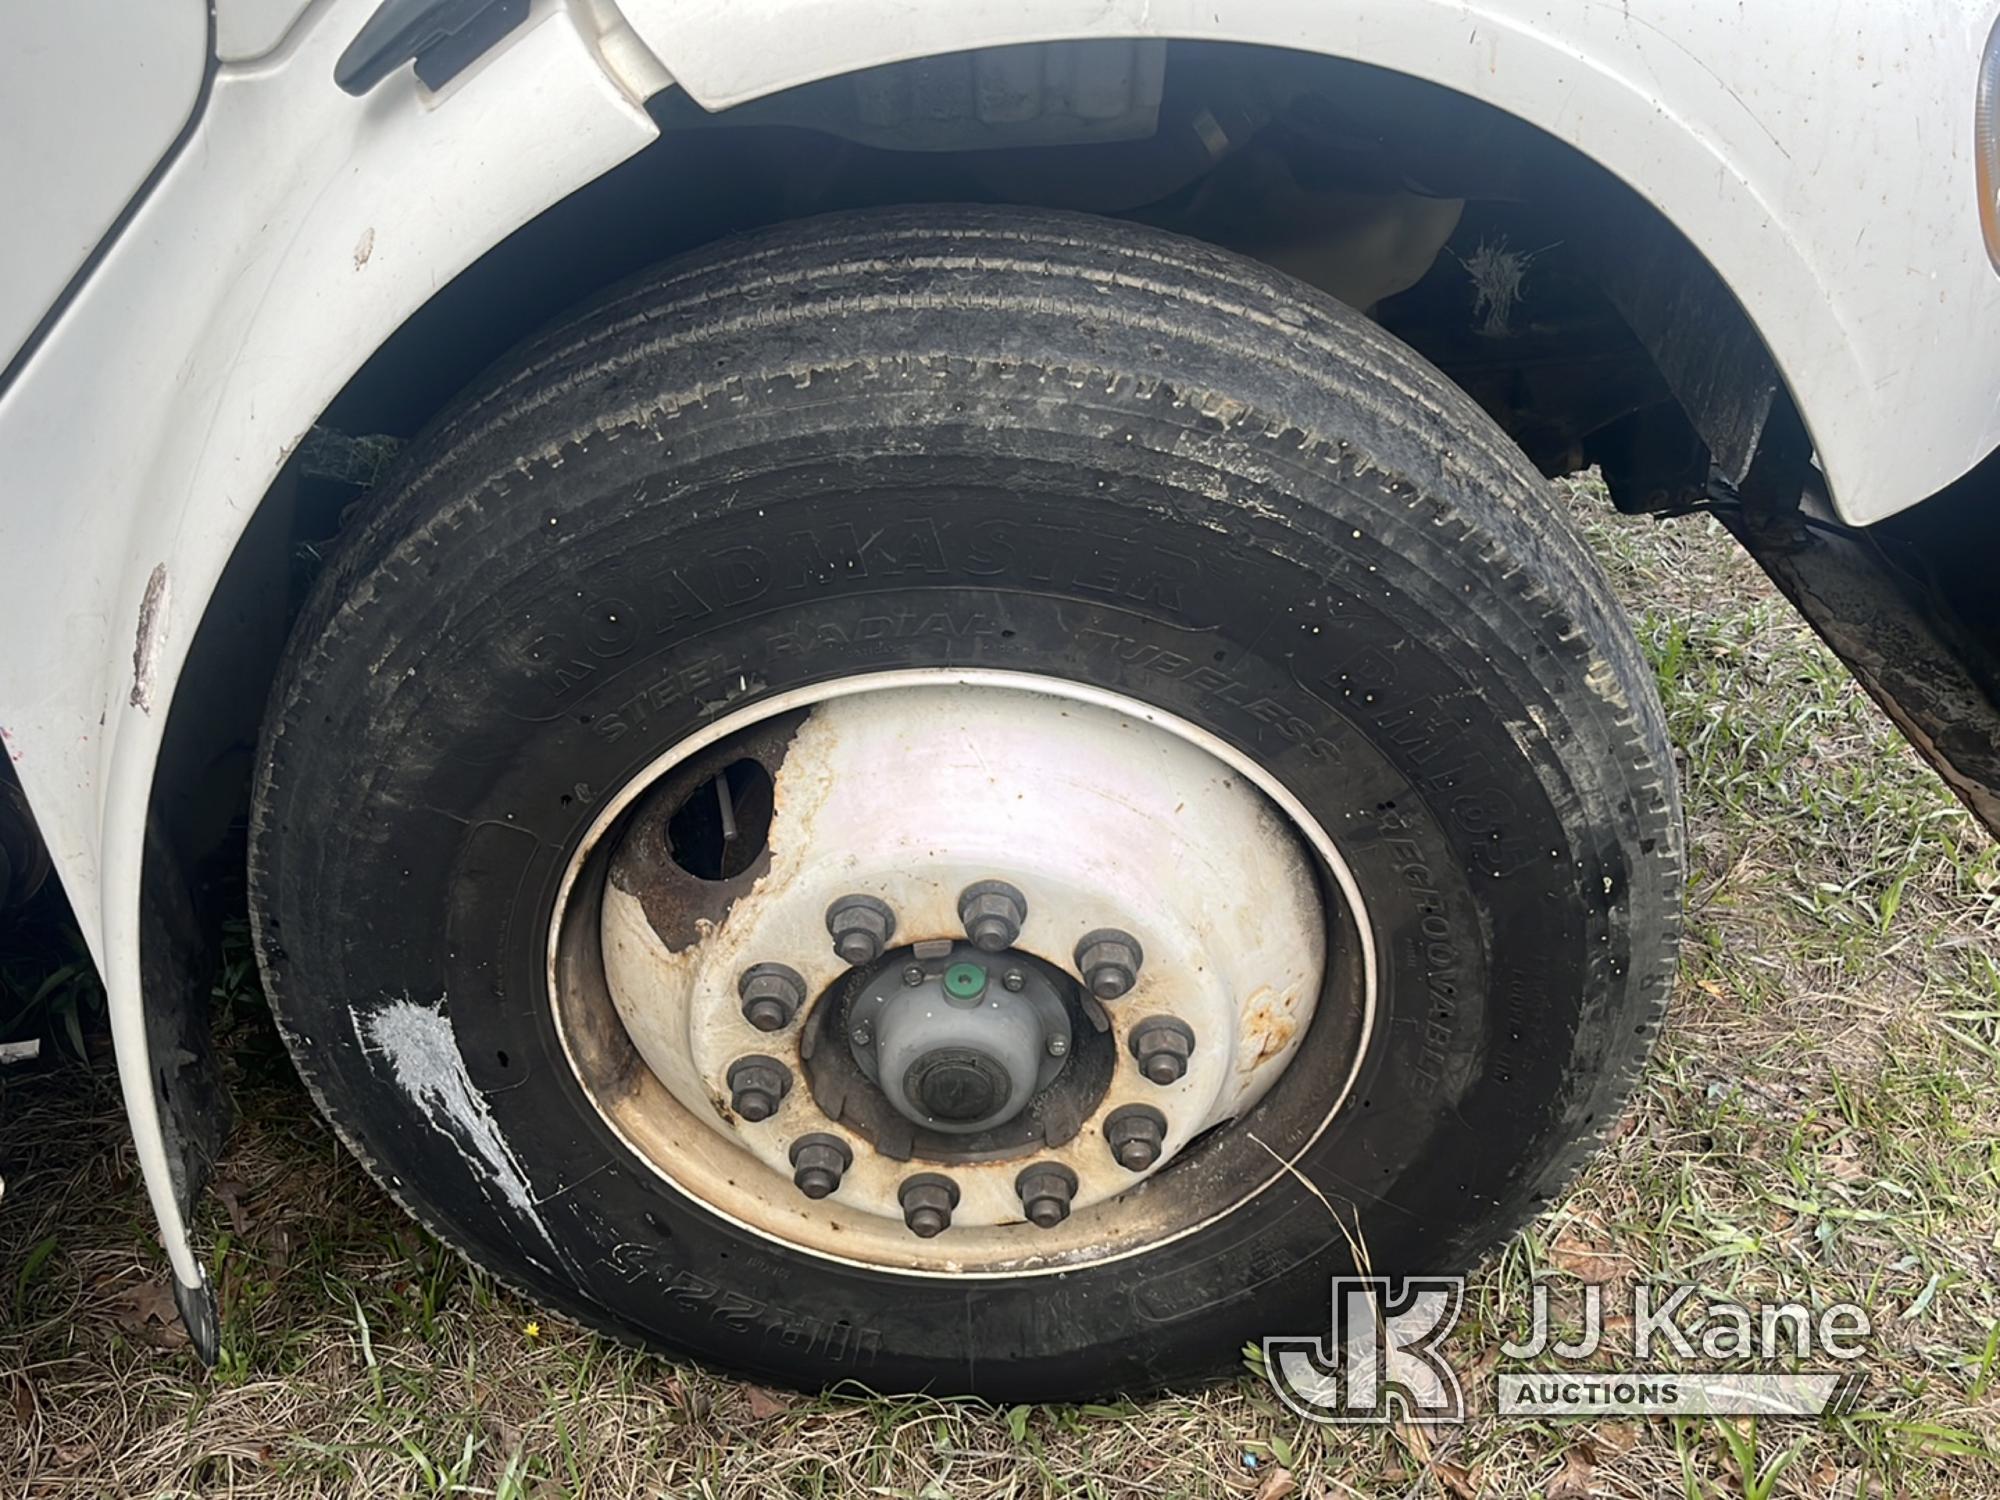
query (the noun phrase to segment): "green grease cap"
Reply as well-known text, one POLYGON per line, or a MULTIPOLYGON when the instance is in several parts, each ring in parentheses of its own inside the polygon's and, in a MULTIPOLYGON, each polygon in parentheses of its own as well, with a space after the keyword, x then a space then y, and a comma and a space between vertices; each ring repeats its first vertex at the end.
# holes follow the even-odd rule
POLYGON ((987 971, 977 963, 959 962, 949 966, 943 976, 942 983, 946 994, 953 999, 975 999, 982 994, 987 984, 987 971))

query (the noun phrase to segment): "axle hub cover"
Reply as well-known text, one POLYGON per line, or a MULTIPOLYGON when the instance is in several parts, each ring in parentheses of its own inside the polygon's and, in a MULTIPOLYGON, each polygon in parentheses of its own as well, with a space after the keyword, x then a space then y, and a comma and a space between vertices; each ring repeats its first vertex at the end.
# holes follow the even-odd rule
POLYGON ((902 960, 887 964, 849 1010, 849 1041, 857 1063, 903 1116, 927 1130, 963 1135, 988 1130, 1012 1118, 1061 1071, 1070 1040, 1069 1016, 1060 998, 1035 967, 1006 952, 991 955, 967 943, 953 943, 948 954, 922 961, 919 982, 902 960))

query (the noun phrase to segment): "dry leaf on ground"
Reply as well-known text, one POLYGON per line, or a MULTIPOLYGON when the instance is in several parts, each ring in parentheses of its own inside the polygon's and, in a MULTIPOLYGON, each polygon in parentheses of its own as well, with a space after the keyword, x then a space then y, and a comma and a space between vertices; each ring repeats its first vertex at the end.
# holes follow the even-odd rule
POLYGON ((1568 1449, 1564 1455, 1562 1467, 1545 1488, 1545 1500, 1587 1500, 1592 1493, 1592 1481, 1595 1470, 1595 1463, 1587 1450, 1580 1446, 1568 1449))
POLYGON ((751 1386, 746 1388, 746 1397, 750 1418, 759 1421, 768 1420, 785 1414, 791 1410, 791 1402, 777 1393, 761 1387, 751 1386))
POLYGON ((113 1317, 123 1331, 157 1347, 167 1348, 185 1345, 189 1341, 187 1331, 181 1322, 170 1282, 165 1278, 135 1284, 120 1292, 113 1300, 111 1307, 113 1317))

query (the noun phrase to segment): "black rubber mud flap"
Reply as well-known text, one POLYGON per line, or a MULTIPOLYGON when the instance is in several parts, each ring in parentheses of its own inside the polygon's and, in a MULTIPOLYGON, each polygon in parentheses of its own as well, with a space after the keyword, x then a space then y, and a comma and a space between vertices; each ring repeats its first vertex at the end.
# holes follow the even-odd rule
MULTIPOLYGON (((141 979, 151 1076, 173 1188, 183 1228, 192 1223, 194 1206, 206 1186, 229 1129, 232 1113, 211 1043, 208 999, 215 967, 213 947, 204 942, 181 862, 156 825, 148 833, 141 905, 141 979)), ((175 1300, 196 1353, 211 1366, 219 1353, 217 1308, 213 1289, 206 1279, 192 1286, 174 1277, 175 1300)))

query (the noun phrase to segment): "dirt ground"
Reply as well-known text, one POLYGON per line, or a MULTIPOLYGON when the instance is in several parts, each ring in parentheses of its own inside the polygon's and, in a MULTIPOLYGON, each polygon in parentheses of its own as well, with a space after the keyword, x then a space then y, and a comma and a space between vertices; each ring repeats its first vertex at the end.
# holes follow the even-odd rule
POLYGON ((354 1166, 313 1111, 269 1028, 240 931, 216 1004, 242 1117, 200 1226, 222 1307, 223 1362, 204 1374, 186 1352, 128 1143, 88 965, 63 933, 0 931, 0 1036, 41 1029, 54 1039, 45 1062, 0 1079, 0 1496, 1141 1496, 1518 1497, 2000 1496, 2000 855, 1711 520, 1623 520, 1582 483, 1562 491, 1616 581, 1657 672, 1678 746, 1691 831, 1690 919, 1676 1008, 1628 1117, 1575 1190, 1476 1277, 1449 1351, 1468 1375, 1472 1420, 1450 1429, 1327 1428, 1294 1418, 1256 1377, 1144 1403, 1005 1408, 844 1390, 813 1398, 763 1390, 616 1347, 498 1289, 418 1229, 354 1166), (1489 1413, 1499 1340, 1524 1328, 1531 1277, 1557 1282, 1691 1280, 1734 1300, 1859 1301, 1875 1326, 1860 1409, 1829 1421, 1499 1421, 1489 1413))

